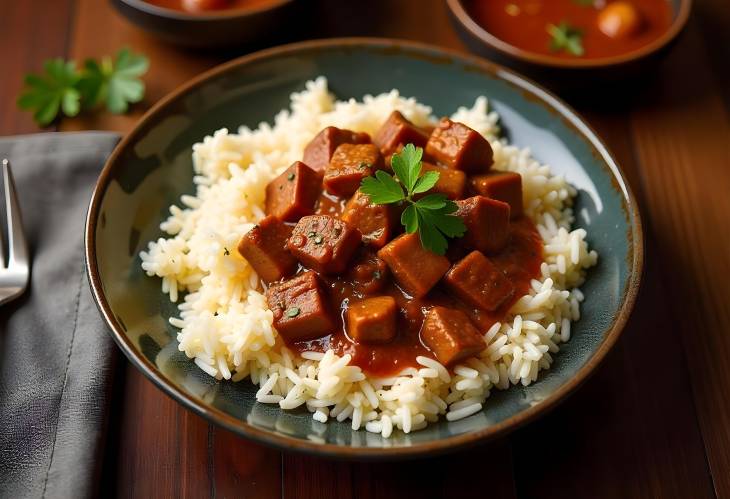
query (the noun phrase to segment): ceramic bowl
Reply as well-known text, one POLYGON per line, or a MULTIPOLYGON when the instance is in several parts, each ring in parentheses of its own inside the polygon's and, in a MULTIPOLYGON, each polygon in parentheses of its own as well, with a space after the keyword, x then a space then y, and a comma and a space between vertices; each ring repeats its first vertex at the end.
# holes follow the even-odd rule
POLYGON ((85 238, 88 273, 95 298, 115 340, 131 362, 161 389, 188 408, 235 433, 288 450, 299 450, 354 459, 395 458, 448 451, 503 435, 549 410, 584 382, 616 342, 634 304, 642 268, 642 231, 636 203, 618 165, 592 129, 565 104, 532 82, 486 61, 426 45, 381 39, 336 39, 283 46, 242 57, 197 77, 159 102, 117 146, 101 173, 89 208, 85 238), (536 383, 493 392, 482 412, 456 422, 441 421, 413 434, 396 433, 389 439, 363 431, 351 431, 349 423, 317 423, 306 410, 285 412, 274 406, 255 403, 256 387, 249 382, 217 381, 203 372, 178 349, 177 330, 166 321, 177 309, 160 290, 160 280, 146 275, 141 269, 139 253, 149 241, 162 235, 158 225, 168 215, 168 206, 185 193, 193 193, 191 145, 222 127, 255 126, 262 121, 272 121, 276 113, 289 104, 289 95, 320 74, 328 78, 331 91, 341 99, 385 92, 395 88, 432 106, 436 115, 445 115, 485 94, 500 116, 505 135, 517 146, 530 146, 535 156, 566 177, 579 192, 575 207, 576 226, 587 229, 589 245, 600 253, 598 265, 591 269, 582 290, 586 297, 581 320, 573 324, 572 340, 562 347, 551 370, 542 373, 536 383))
POLYGON ((667 0, 671 6, 674 13, 672 24, 664 34, 651 43, 636 50, 618 56, 598 59, 563 58, 531 52, 512 45, 494 36, 477 23, 470 15, 469 3, 476 0, 446 0, 454 24, 462 39, 473 52, 509 66, 544 81, 563 87, 581 87, 585 89, 586 79, 606 81, 612 82, 637 77, 648 72, 659 58, 679 35, 687 23, 692 5, 692 0, 667 0))
POLYGON ((194 48, 213 48, 234 47, 269 40, 273 34, 285 32, 288 22, 293 16, 294 0, 271 0, 267 4, 246 9, 234 9, 203 13, 189 13, 162 7, 140 0, 110 0, 116 10, 134 24, 168 42, 194 48))

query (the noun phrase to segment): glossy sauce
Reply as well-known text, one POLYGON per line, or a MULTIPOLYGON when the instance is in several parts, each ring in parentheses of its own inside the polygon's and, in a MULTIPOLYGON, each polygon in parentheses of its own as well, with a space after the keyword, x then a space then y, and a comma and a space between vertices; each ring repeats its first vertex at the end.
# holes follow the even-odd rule
POLYGON ((340 218, 339 217, 343 212, 348 199, 337 197, 328 193, 324 189, 321 193, 315 206, 315 214, 320 215, 327 215, 340 218))
POLYGON ((638 12, 641 23, 634 33, 625 37, 610 38, 599 29, 599 16, 603 8, 617 0, 597 0, 591 5, 583 5, 580 0, 470 0, 465 2, 465 6, 471 17, 487 31, 496 37, 514 46, 531 52, 569 59, 597 59, 621 55, 638 49, 654 41, 669 29, 672 21, 673 11, 669 0, 633 0, 629 2, 638 12), (577 56, 563 50, 553 51, 550 47, 551 37, 547 31, 549 25, 557 25, 566 21, 570 26, 583 31, 582 44, 585 54, 577 56))
MULTIPOLYGON (((414 299, 402 292, 389 276, 385 289, 372 294, 360 293, 344 277, 320 276, 322 282, 326 284, 332 310, 340 310, 343 315, 350 300, 357 300, 368 296, 387 295, 393 296, 399 307, 397 330, 399 335, 392 341, 382 345, 357 343, 353 342, 344 330, 313 340, 288 343, 289 347, 298 352, 309 351, 323 352, 331 348, 340 356, 349 353, 353 358, 350 364, 359 366, 367 373, 376 376, 393 376, 405 368, 418 366, 416 356, 423 355, 433 357, 429 350, 421 341, 419 333, 426 313, 434 306, 441 305, 457 308, 465 312, 485 333, 494 323, 503 319, 512 305, 529 290, 531 279, 538 277, 543 259, 541 239, 532 221, 526 217, 511 222, 511 241, 500 254, 489 257, 493 263, 503 270, 515 287, 514 297, 494 312, 489 313, 466 305, 444 292, 437 286, 423 299, 414 299)), ((338 203, 324 193, 320 200, 318 211, 332 215, 338 214, 338 203)))
POLYGON ((160 7, 191 13, 202 13, 226 10, 243 10, 258 7, 264 5, 273 3, 272 0, 145 0, 146 2, 160 7))

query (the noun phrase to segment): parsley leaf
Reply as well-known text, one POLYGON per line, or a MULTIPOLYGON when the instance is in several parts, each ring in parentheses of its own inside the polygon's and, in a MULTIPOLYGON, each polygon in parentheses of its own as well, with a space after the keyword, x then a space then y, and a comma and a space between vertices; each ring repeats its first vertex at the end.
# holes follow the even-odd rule
POLYGON ((119 51, 114 59, 105 56, 100 62, 88 59, 79 71, 74 62, 61 59, 49 60, 44 63, 44 74, 28 74, 25 79, 25 87, 17 103, 21 109, 33 111, 35 121, 42 126, 47 126, 61 115, 71 117, 76 116, 82 109, 87 110, 95 108, 103 101, 110 112, 117 114, 127 112, 130 103, 142 101, 145 89, 144 84, 139 78, 149 67, 148 59, 125 48, 119 51))
POLYGON ((421 171, 421 162, 423 151, 421 148, 417 148, 412 144, 407 144, 398 154, 394 154, 391 161, 392 168, 398 178, 405 187, 407 192, 412 193, 421 171))
POLYGON ((571 26, 564 21, 557 25, 549 24, 547 27, 547 31, 551 38, 550 43, 550 50, 554 52, 563 51, 578 57, 584 55, 584 49, 582 43, 583 31, 571 26))
POLYGON ((425 193, 434 187, 440 176, 435 170, 421 175, 421 161, 423 150, 408 143, 401 152, 393 155, 391 162, 396 178, 381 170, 376 171, 375 177, 367 177, 362 180, 360 190, 369 197, 372 204, 385 204, 405 202, 407 205, 401 216, 401 222, 408 234, 418 232, 423 247, 437 254, 444 255, 448 246, 447 238, 462 237, 466 228, 461 218, 453 215, 458 206, 443 194, 431 193, 417 200, 412 199, 414 195, 425 193))
POLYGON ((425 173, 425 174, 418 178, 413 189, 413 193, 423 193, 431 189, 437 182, 440 176, 438 172, 430 171, 425 173))
POLYGON ((74 62, 66 62, 60 58, 46 61, 44 65, 44 74, 40 75, 29 74, 25 78, 25 89, 16 103, 21 109, 34 111, 34 119, 39 125, 46 126, 53 122, 61 110, 67 116, 76 116, 80 109, 80 94, 76 86, 79 79, 74 62))
POLYGON ((401 186, 392 176, 381 170, 377 170, 374 177, 370 176, 366 177, 362 180, 360 190, 365 194, 369 196, 372 203, 377 204, 388 204, 397 202, 405 199, 405 195, 401 186))
POLYGON ((417 231, 419 226, 418 212, 414 204, 410 204, 403 212, 401 218, 401 222, 404 226, 407 233, 413 233, 417 231))
POLYGON ((147 71, 149 64, 146 57, 136 54, 125 48, 120 50, 114 60, 110 57, 103 57, 100 63, 91 59, 87 60, 84 65, 84 75, 81 80, 80 84, 88 101, 88 105, 92 107, 101 102, 105 102, 107 109, 114 114, 123 114, 128 110, 129 104, 141 101, 144 95, 144 83, 138 78, 147 71))
POLYGON ((418 209, 435 210, 439 210, 445 207, 447 199, 444 194, 430 194, 413 203, 418 209))

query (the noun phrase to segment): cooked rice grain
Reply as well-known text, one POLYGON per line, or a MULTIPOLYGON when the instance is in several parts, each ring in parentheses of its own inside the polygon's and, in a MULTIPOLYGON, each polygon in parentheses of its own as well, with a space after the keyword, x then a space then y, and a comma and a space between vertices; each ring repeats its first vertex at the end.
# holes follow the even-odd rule
POLYGON ((406 433, 418 430, 444 416, 451 422, 480 412, 492 388, 505 389, 514 384, 528 385, 537 379, 539 371, 549 368, 560 344, 570 339, 571 323, 579 318, 585 269, 596 263, 597 254, 587 248, 585 229, 573 229, 572 199, 577 193, 560 175, 552 175, 549 167, 533 159, 528 149, 520 149, 499 138, 498 115, 489 111, 487 98, 479 97, 471 108, 461 107, 451 117, 472 127, 488 139, 494 148, 495 169, 519 172, 523 181, 525 212, 533 219, 545 246, 540 278, 533 281, 530 291, 516 302, 507 318, 483 333, 488 347, 477 357, 455 367, 452 376, 444 366, 428 357, 417 357, 419 368, 410 368, 391 378, 368 378, 359 367, 349 365, 350 356, 337 357, 334 352, 293 354, 283 344, 272 325, 273 317, 260 290, 258 276, 235 249, 241 236, 263 217, 265 185, 301 155, 306 144, 323 127, 332 125, 373 134, 392 111, 397 109, 419 126, 436 122, 430 108, 394 91, 357 100, 337 101, 328 91, 324 77, 307 83, 305 91, 291 95, 291 108, 276 115, 273 126, 263 122, 254 130, 242 126, 235 134, 223 128, 193 146, 195 195, 182 195, 179 206, 170 206, 170 216, 160 226, 168 236, 149 243, 148 249, 141 253, 142 267, 148 275, 162 278, 162 290, 175 302, 186 291, 178 316, 169 320, 178 329, 179 348, 210 376, 237 381, 247 378, 260 387, 255 400, 289 409, 305 406, 319 422, 351 420, 353 431, 362 427, 387 439, 396 428, 406 433))

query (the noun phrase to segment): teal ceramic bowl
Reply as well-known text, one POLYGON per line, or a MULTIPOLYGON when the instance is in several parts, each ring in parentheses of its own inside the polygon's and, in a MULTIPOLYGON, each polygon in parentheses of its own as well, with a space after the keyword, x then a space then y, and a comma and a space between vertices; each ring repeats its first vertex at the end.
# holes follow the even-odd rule
POLYGON ((585 381, 615 343, 631 311, 638 288, 642 266, 642 232, 637 206, 621 170, 596 134, 570 108, 538 86, 505 69, 476 58, 421 44, 375 39, 344 39, 301 43, 263 51, 233 61, 196 78, 155 105, 115 149, 99 178, 89 209, 85 236, 88 271, 94 296, 114 338, 129 360, 166 393, 203 417, 241 435, 288 450, 296 450, 357 459, 406 457, 452 450, 502 435, 548 411, 585 381), (277 112, 288 105, 289 94, 302 89, 305 81, 325 74, 334 93, 341 99, 396 89, 434 107, 435 114, 448 114, 461 105, 471 105, 477 96, 486 95, 501 118, 506 135, 515 145, 531 147, 535 156, 564 175, 577 188, 576 225, 587 229, 590 246, 601 256, 582 289, 586 297, 581 320, 573 325, 573 337, 557 356, 552 369, 543 373, 535 384, 493 393, 480 413, 456 422, 440 422, 408 435, 398 433, 387 439, 362 431, 352 431, 347 423, 317 423, 307 411, 289 412, 255 402, 255 388, 250 382, 219 382, 202 372, 177 348, 176 331, 166 320, 176 309, 160 291, 159 279, 147 277, 140 267, 139 251, 152 239, 162 236, 158 225, 166 217, 168 205, 177 201, 182 193, 193 193, 191 145, 221 127, 253 126, 272 119, 277 112))

